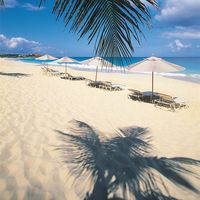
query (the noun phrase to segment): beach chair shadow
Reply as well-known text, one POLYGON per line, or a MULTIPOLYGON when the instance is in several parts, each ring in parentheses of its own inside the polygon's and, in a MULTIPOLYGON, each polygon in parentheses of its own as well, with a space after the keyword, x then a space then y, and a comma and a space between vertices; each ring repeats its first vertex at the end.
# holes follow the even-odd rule
POLYGON ((0 72, 0 76, 4 76, 15 77, 19 78, 24 77, 29 77, 30 75, 31 74, 19 73, 13 73, 15 72, 8 73, 4 72, 0 72))

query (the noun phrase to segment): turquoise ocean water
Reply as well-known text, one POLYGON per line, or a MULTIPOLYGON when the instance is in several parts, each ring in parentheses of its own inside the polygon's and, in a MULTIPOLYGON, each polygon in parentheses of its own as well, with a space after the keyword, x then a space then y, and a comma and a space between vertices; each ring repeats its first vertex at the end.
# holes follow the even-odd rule
MULTIPOLYGON (((200 57, 166 57, 162 59, 164 59, 175 64, 185 67, 185 70, 177 73, 162 73, 163 76, 167 76, 178 79, 195 82, 200 83, 200 57)), ((28 62, 41 64, 44 61, 40 61, 33 59, 35 58, 26 58, 22 59, 17 59, 24 62, 28 62)), ((143 60, 146 57, 135 57, 131 58, 131 63, 135 63, 143 60)), ((72 58, 78 61, 82 61, 90 58, 92 57, 74 57, 72 58)), ((115 59, 114 62, 117 66, 121 62, 117 59, 115 59)), ((49 63, 51 62, 50 60, 49 63)), ((126 65, 125 67, 127 67, 126 65)))

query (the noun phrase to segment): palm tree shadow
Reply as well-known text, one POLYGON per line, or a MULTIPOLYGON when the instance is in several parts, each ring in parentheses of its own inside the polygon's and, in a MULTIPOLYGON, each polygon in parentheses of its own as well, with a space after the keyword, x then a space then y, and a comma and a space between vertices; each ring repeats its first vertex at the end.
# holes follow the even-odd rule
POLYGON ((84 122, 73 120, 68 133, 66 133, 56 130, 63 142, 63 145, 56 148, 61 151, 65 163, 71 166, 70 173, 75 176, 76 182, 84 184, 80 178, 83 177, 90 177, 93 182, 93 187, 87 191, 84 200, 121 200, 137 199, 140 200, 175 200, 176 198, 170 195, 165 184, 165 178, 173 184, 182 188, 190 190, 196 193, 200 192, 185 178, 184 174, 188 174, 193 176, 197 176, 193 171, 188 169, 188 166, 200 166, 200 161, 188 158, 181 157, 167 158, 159 158, 151 155, 152 151, 150 143, 150 137, 148 137, 148 130, 140 127, 131 127, 120 129, 116 132, 117 136, 113 138, 99 140, 99 132, 84 122))
POLYGON ((0 75, 3 76, 17 77, 18 78, 24 77, 28 77, 31 75, 29 74, 21 73, 17 73, 11 72, 13 73, 0 72, 0 75))

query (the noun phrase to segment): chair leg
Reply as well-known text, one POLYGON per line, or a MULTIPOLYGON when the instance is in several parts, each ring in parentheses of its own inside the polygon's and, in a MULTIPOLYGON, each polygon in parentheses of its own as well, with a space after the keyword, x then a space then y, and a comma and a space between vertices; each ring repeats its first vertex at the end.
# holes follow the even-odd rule
POLYGON ((170 104, 171 109, 174 113, 175 109, 175 104, 170 104))

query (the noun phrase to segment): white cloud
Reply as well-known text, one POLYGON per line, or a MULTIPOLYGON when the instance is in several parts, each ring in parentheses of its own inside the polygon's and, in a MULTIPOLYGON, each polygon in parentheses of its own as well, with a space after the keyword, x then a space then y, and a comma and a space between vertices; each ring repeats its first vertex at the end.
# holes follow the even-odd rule
POLYGON ((193 46, 190 44, 184 44, 179 40, 174 40, 173 42, 168 45, 172 50, 173 51, 181 51, 181 50, 190 48, 193 46))
POLYGON ((198 48, 200 48, 200 45, 195 46, 198 48))
POLYGON ((6 42, 7 47, 10 48, 16 48, 22 45, 26 45, 30 47, 33 47, 41 45, 39 42, 31 41, 21 37, 12 37, 11 39, 7 39, 6 42))
POLYGON ((169 23, 171 24, 185 26, 200 25, 200 14, 199 9, 200 11, 200 0, 166 0, 161 3, 161 10, 160 14, 156 15, 155 18, 160 21, 169 23))
POLYGON ((5 6, 5 8, 13 8, 17 6, 18 4, 19 3, 15 0, 4 0, 5 6))
POLYGON ((40 11, 45 9, 45 7, 41 6, 39 7, 38 5, 36 6, 30 3, 25 3, 22 7, 26 9, 26 10, 33 11, 40 11))
POLYGON ((4 0, 5 6, 5 8, 12 8, 16 7, 23 8, 29 11, 40 11, 45 9, 45 7, 43 6, 38 7, 40 6, 38 5, 34 5, 30 3, 27 3, 21 4, 16 0, 4 0))
POLYGON ((164 37, 171 38, 176 37, 174 38, 187 39, 200 39, 200 29, 187 28, 183 27, 176 27, 175 31, 169 32, 164 32, 163 35, 164 37))
POLYGON ((6 40, 6 37, 2 34, 0 34, 0 42, 4 42, 2 41, 6 40))
POLYGON ((46 46, 45 46, 40 43, 36 41, 25 39, 27 38, 19 37, 13 37, 9 38, 2 34, 0 34, 0 53, 36 53, 41 53, 51 48, 46 46))

